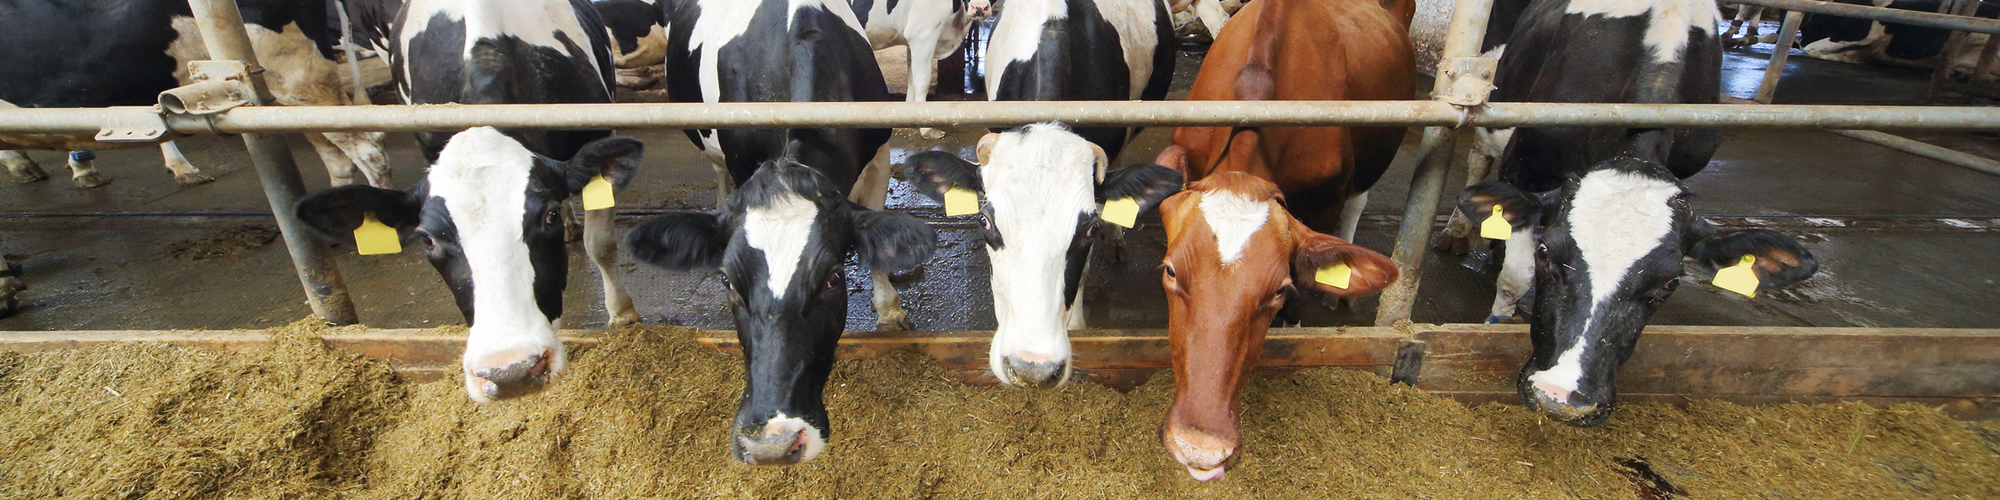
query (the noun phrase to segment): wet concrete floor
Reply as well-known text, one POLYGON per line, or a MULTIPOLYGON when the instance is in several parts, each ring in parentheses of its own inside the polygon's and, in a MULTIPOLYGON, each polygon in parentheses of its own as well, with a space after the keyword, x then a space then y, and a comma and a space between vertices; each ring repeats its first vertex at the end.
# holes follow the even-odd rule
MULTIPOLYGON (((1708 170, 1688 181, 1699 196, 1695 207, 1722 225, 1770 227, 1804 239, 1824 264, 1820 275, 1790 290, 1748 299, 1704 285, 1683 287, 1654 317, 1657 324, 1804 326, 2000 327, 2000 311, 1988 305, 2000 292, 2000 188, 2000 179, 1822 132, 1733 129, 1708 170)), ((171 183, 154 148, 100 151, 97 166, 116 181, 98 189, 79 189, 65 181, 60 152, 31 152, 56 178, 35 184, 0 183, 0 250, 27 270, 20 314, 0 320, 0 330, 256 328, 287 323, 309 314, 281 243, 273 241, 268 207, 237 138, 200 137, 181 141, 187 156, 218 181, 188 188, 171 183)), ((988 262, 967 220, 943 217, 937 206, 897 180, 890 205, 934 223, 942 242, 932 261, 896 280, 919 331, 993 328, 988 262)), ((364 258, 340 248, 339 265, 364 323, 375 327, 418 327, 462 322, 447 291, 418 251, 364 258)), ((1128 236, 1122 262, 1101 255, 1085 289, 1093 327, 1162 328, 1167 320, 1156 270, 1164 244, 1157 217, 1146 217, 1128 236)), ((707 209, 713 205, 712 171, 679 131, 627 131, 648 144, 646 164, 628 193, 620 196, 623 227, 660 210, 707 209)), ((1864 67, 1794 57, 1778 92, 1780 103, 1923 104, 1926 75, 1903 70, 1864 67)), ((625 261, 619 266, 646 321, 725 329, 733 324, 718 273, 673 273, 625 261)), ((1493 276, 1458 266, 1459 257, 1433 253, 1425 260, 1416 321, 1473 323, 1486 317, 1493 276)), ((1407 190, 1410 166, 1405 160, 1374 189, 1357 243, 1388 253, 1407 190)), ((572 327, 600 327, 604 320, 595 273, 574 245, 565 321, 572 327)), ((1753 94, 1769 49, 1728 55, 1724 91, 1744 99, 1753 94)), ((894 138, 896 162, 918 150, 943 149, 968 155, 980 131, 963 128, 942 141, 925 141, 905 131, 894 138)), ((2000 159, 2000 137, 1982 133, 1928 132, 1909 136, 1972 153, 2000 159)), ((422 176, 423 164, 408 134, 389 135, 396 183, 407 186, 422 176)), ((1342 311, 1319 310, 1308 316, 1308 325, 1357 325, 1371 322, 1376 301, 1369 297, 1342 311)), ((866 279, 850 279, 849 329, 873 329, 866 279)), ((1120 165, 1146 160, 1167 143, 1167 129, 1151 129, 1129 148, 1120 165)), ((311 148, 295 138, 294 149, 308 187, 325 187, 327 178, 311 148)), ((1201 53, 1183 52, 1175 95, 1185 94, 1201 53)))

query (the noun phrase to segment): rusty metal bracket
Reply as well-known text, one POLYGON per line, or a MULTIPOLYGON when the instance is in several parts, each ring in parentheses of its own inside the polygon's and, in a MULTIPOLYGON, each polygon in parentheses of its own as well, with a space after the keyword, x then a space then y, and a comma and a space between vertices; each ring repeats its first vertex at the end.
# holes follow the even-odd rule
POLYGON ((95 136, 95 140, 102 142, 154 142, 165 136, 170 130, 161 114, 117 113, 105 115, 107 120, 95 136))
POLYGON ((1484 105, 1491 91, 1495 88, 1491 80, 1499 62, 1495 59, 1475 56, 1467 57, 1448 58, 1440 63, 1441 73, 1439 78, 1449 80, 1449 86, 1441 93, 1436 96, 1436 100, 1462 107, 1475 107, 1484 105))
POLYGON ((252 103, 249 99, 255 91, 248 78, 252 70, 242 61, 227 60, 221 61, 204 60, 189 62, 189 76, 195 83, 168 90, 159 95, 160 105, 166 112, 176 114, 209 115, 252 103))

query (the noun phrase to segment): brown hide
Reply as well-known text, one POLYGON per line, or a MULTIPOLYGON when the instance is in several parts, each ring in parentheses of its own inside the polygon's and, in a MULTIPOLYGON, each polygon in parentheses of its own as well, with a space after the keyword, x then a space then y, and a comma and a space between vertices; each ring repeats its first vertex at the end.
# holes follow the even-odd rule
MULTIPOLYGON (((1162 277, 1169 304, 1169 329, 1177 384, 1174 402, 1163 425, 1162 445, 1198 479, 1218 479, 1238 449, 1239 395, 1249 367, 1257 362, 1265 332, 1285 302, 1306 296, 1356 297, 1376 293, 1396 279, 1396 266, 1383 255, 1314 230, 1338 228, 1343 201, 1373 184, 1390 163, 1403 135, 1403 128, 1279 127, 1258 128, 1184 127, 1174 131, 1174 144, 1157 161, 1185 173, 1189 188, 1160 204, 1169 244, 1162 277), (1238 259, 1224 263, 1216 228, 1210 228, 1203 202, 1227 197, 1262 204, 1267 214, 1261 226, 1250 233, 1238 259), (1354 268, 1348 287, 1338 288, 1315 282, 1314 272, 1339 262, 1354 268)), ((1412 98, 1413 61, 1406 33, 1412 2, 1398 1, 1395 14, 1374 0, 1260 0, 1246 4, 1210 49, 1189 100, 1383 100, 1412 98)), ((1233 206, 1237 215, 1260 213, 1241 201, 1215 207, 1233 206)), ((1229 227, 1220 232, 1239 233, 1244 227, 1229 227)))

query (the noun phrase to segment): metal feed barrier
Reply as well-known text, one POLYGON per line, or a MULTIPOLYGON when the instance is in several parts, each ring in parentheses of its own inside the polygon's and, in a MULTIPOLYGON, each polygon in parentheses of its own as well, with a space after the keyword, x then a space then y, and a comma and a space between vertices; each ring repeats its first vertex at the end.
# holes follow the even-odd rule
MULTIPOLYGON (((1011 126, 1050 120, 1085 126, 1371 125, 1425 127, 1415 158, 1419 158, 1392 257, 1402 271, 1400 280, 1382 294, 1375 327, 1274 329, 1271 335, 1297 353, 1317 341, 1321 353, 1350 340, 1374 346, 1370 365, 1402 381, 1418 382, 1426 351, 1438 351, 1423 378, 1458 365, 1466 372, 1495 372, 1489 357, 1510 355, 1526 346, 1524 326, 1399 326, 1411 317, 1422 263, 1451 161, 1462 154, 1473 127, 1570 126, 2000 130, 2000 114, 1989 108, 1883 106, 1487 103, 1494 62, 1477 57, 1493 0, 1461 0, 1455 5, 1431 101, 1317 102, 1049 102, 625 104, 272 107, 233 0, 190 0, 212 58, 242 62, 232 73, 227 66, 211 66, 210 80, 163 95, 163 108, 0 109, 0 133, 96 134, 103 141, 158 141, 177 135, 243 134, 311 306, 317 315, 334 324, 356 323, 355 311, 325 246, 311 239, 289 208, 305 191, 289 152, 275 134, 315 131, 453 131, 475 126, 553 129, 656 129, 807 126, 824 127, 1011 126)), ((1972 405, 1960 415, 1989 415, 2000 379, 1950 372, 1961 380, 1949 389, 1909 389, 1924 378, 1891 385, 1826 389, 1783 387, 1760 389, 1766 400, 1862 397, 1931 401, 1943 399, 1972 405)), ((1821 328, 1761 328, 1771 335, 1838 338, 1840 342, 1876 339, 1850 351, 1875 355, 1884 343, 1919 345, 1947 353, 1993 353, 2000 333, 1993 330, 1869 329, 1869 335, 1821 328)), ((1740 3, 2000 34, 2000 22, 1800 0, 1732 0, 1740 3)), ((1106 368, 1146 368, 1165 338, 1134 337, 1104 345, 1122 345, 1106 368)), ((0 341, 0 349, 29 350, 148 338, 114 333, 109 336, 73 335, 0 341)), ((868 343, 950 344, 967 333, 942 333, 940 337, 909 339, 844 339, 843 353, 868 343)), ((1816 361, 1861 362, 1866 356, 1828 355, 1816 361)), ((1763 346, 1763 352, 1807 352, 1796 346, 1763 346)), ((1649 335, 1644 342, 1681 342, 1672 334, 1649 335)), ((1798 380, 1824 380, 1818 369, 1807 367, 1798 380)), ((1692 386, 1661 391, 1722 391, 1727 389, 1692 386)), ((1303 360, 1301 366, 1342 364, 1334 360, 1303 360)), ((1954 369, 1979 362, 1958 360, 1945 364, 1954 369)), ((417 348, 406 339, 394 352, 417 348)), ((1654 327, 1683 333, 1691 327, 1654 327)), ((456 354, 456 343, 440 347, 456 354)), ((1487 392, 1511 394, 1505 387, 1487 392)))

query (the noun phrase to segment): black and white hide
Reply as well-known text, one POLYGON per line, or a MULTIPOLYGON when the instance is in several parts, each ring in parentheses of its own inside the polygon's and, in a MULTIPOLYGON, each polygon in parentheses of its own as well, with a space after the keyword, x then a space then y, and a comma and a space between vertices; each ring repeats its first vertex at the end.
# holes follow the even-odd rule
MULTIPOLYGON (((891 99, 862 27, 844 0, 683 0, 671 17, 666 64, 668 95, 674 102, 822 102, 887 101, 891 99)), ((800 129, 687 130, 690 140, 706 154, 717 169, 718 203, 724 203, 731 188, 747 181, 761 167, 783 157, 822 172, 846 197, 871 209, 883 209, 891 168, 886 150, 891 129, 800 129)), ((906 330, 912 328, 886 273, 877 271, 873 277, 878 330, 906 330)))
POLYGON ((905 213, 870 210, 847 199, 842 185, 818 169, 781 159, 771 161, 745 181, 720 210, 710 213, 684 212, 655 216, 628 233, 628 245, 635 258, 670 270, 711 272, 719 269, 725 276, 745 357, 746 385, 732 428, 731 449, 737 458, 749 464, 780 465, 809 461, 822 452, 832 431, 822 395, 845 322, 848 287, 843 267, 850 254, 876 274, 913 269, 929 258, 937 240, 931 228, 905 213))
MULTIPOLYGON (((327 239, 353 244, 353 232, 370 215, 396 230, 406 244, 419 244, 448 287, 470 328, 462 361, 466 391, 474 401, 485 402, 535 393, 560 374, 566 363, 566 353, 556 334, 562 315, 568 256, 563 240, 564 201, 578 194, 591 179, 602 175, 620 190, 631 180, 642 160, 643 143, 630 137, 612 137, 590 142, 565 162, 531 152, 521 142, 492 128, 478 127, 452 136, 431 164, 426 178, 406 191, 360 186, 338 187, 302 198, 295 210, 300 219, 327 239)), ((618 270, 598 261, 599 274, 614 275, 618 270)))
MULTIPOLYGON (((157 104, 159 93, 190 82, 186 63, 209 58, 185 0, 30 0, 0 2, 0 48, 0 92, 0 108, 147 106, 157 104)), ((281 105, 347 105, 332 48, 338 34, 327 29, 329 12, 322 0, 243 0, 238 2, 253 49, 258 55, 269 89, 281 105)), ((41 167, 16 149, 68 150, 73 183, 85 188, 109 184, 110 178, 96 170, 89 150, 135 147, 151 143, 103 143, 90 135, 0 134, 0 161, 20 183, 47 179, 41 167)), ((379 133, 305 133, 324 163, 335 186, 366 180, 370 185, 391 186, 379 133)), ((180 184, 200 184, 212 180, 187 161, 173 141, 159 142, 165 165, 180 184)))
POLYGON ((997 327, 990 351, 990 369, 1001 382, 1017 386, 1049 387, 1068 379, 1071 350, 1068 331, 1086 328, 1082 289, 1091 253, 1102 240, 1099 214, 1105 201, 1133 197, 1142 213, 1153 210, 1160 201, 1180 190, 1183 176, 1173 169, 1154 164, 1136 165, 1107 172, 1108 158, 1102 149, 1058 124, 1035 124, 983 137, 977 149, 978 165, 941 150, 919 153, 906 160, 907 175, 920 192, 940 201, 951 189, 967 189, 978 193, 982 235, 991 270, 997 327))
MULTIPOLYGON (((989 101, 1135 100, 1164 100, 1172 76, 1175 55, 1172 23, 1166 0, 1007 0, 983 59, 989 101)), ((1113 161, 1137 129, 1117 128, 1081 128, 1075 132, 1103 149, 1113 161)))

